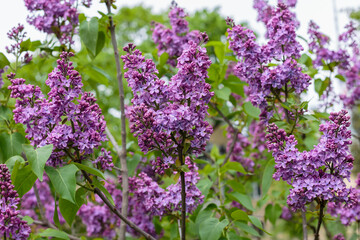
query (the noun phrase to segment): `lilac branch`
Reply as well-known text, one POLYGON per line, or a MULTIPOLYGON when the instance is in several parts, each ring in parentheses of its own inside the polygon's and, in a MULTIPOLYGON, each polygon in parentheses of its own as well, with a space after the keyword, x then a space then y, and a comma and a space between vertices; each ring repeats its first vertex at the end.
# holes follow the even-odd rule
MULTIPOLYGON (((128 172, 126 158, 126 120, 125 116, 124 93, 124 89, 122 79, 122 74, 120 60, 115 31, 115 27, 111 13, 112 0, 106 0, 106 4, 109 16, 109 27, 111 34, 111 39, 113 47, 116 64, 118 85, 119 91, 120 102, 121 120, 121 137, 122 151, 120 155, 121 170, 122 182, 122 206, 121 211, 122 215, 126 218, 128 214, 128 197, 129 193, 128 172)), ((120 240, 125 240, 126 226, 125 222, 123 220, 120 224, 120 240)))
MULTIPOLYGON (((94 187, 94 193, 98 195, 102 200, 116 216, 118 216, 122 221, 123 222, 128 225, 137 232, 144 236, 146 240, 147 239, 152 240, 157 240, 149 234, 144 231, 122 214, 107 198, 102 192, 101 190, 96 187, 94 187)), ((93 182, 88 173, 82 170, 81 170, 83 175, 87 181, 91 184, 93 182)))

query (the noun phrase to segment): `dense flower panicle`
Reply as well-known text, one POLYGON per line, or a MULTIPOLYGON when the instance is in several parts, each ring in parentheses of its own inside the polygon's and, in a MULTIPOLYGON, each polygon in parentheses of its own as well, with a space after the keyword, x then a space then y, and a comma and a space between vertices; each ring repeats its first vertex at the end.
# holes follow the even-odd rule
POLYGON ((187 15, 183 9, 176 6, 173 6, 168 16, 170 21, 171 29, 170 29, 159 23, 155 23, 152 37, 155 44, 157 44, 158 52, 159 56, 165 52, 169 54, 168 63, 174 67, 176 66, 176 59, 181 55, 187 44, 191 40, 197 43, 201 40, 200 36, 200 32, 196 30, 189 32, 188 23, 185 19, 187 15))
POLYGON ((304 209, 305 204, 309 203, 318 198, 324 200, 331 202, 349 202, 349 196, 351 191, 346 186, 344 179, 349 179, 354 159, 351 154, 349 147, 351 143, 351 131, 347 129, 350 125, 349 121, 350 117, 346 115, 347 111, 343 110, 338 113, 331 113, 328 122, 321 124, 319 129, 323 134, 320 139, 318 144, 310 152, 299 152, 296 146, 297 142, 293 135, 287 136, 285 131, 278 128, 275 124, 271 124, 268 129, 269 134, 267 135, 268 143, 267 143, 269 151, 272 151, 276 163, 275 168, 274 179, 278 180, 282 179, 292 186, 288 200, 288 204, 293 210, 300 209, 304 209))
POLYGON ((359 186, 360 178, 360 174, 359 174, 356 180, 356 188, 351 188, 350 190, 349 201, 345 203, 330 203, 329 202, 327 211, 332 215, 335 216, 339 216, 340 218, 341 223, 345 225, 349 225, 353 222, 358 221, 360 221, 360 184, 359 186))
MULTIPOLYGON (((142 201, 145 207, 146 211, 150 211, 153 215, 162 216, 166 214, 181 210, 181 185, 180 178, 176 184, 169 185, 166 190, 162 189, 155 181, 143 172, 141 172, 138 177, 129 178, 130 192, 134 194, 134 198, 142 201)), ((195 163, 192 163, 189 157, 186 157, 185 163, 188 167, 190 171, 185 173, 186 205, 186 210, 189 214, 194 211, 198 205, 202 203, 204 197, 201 192, 196 186, 196 184, 200 178, 195 163)))
POLYGON ((14 119, 16 123, 21 123, 26 125, 26 129, 27 137, 33 146, 40 147, 49 144, 54 144, 54 150, 47 164, 54 165, 61 164, 63 158, 67 154, 62 150, 67 149, 73 149, 78 152, 80 158, 93 153, 94 149, 99 147, 102 142, 107 140, 105 132, 106 123, 99 107, 96 103, 96 99, 91 94, 86 92, 82 92, 82 86, 81 77, 68 60, 74 54, 65 52, 60 55, 61 59, 57 61, 58 65, 49 75, 46 83, 51 89, 46 100, 39 87, 31 85, 26 85, 24 79, 11 79, 12 85, 8 87, 11 91, 11 98, 17 98, 14 113, 14 119))
MULTIPOLYGON (((49 180, 46 174, 42 182, 38 180, 35 183, 38 190, 40 200, 41 204, 44 208, 45 217, 52 223, 54 224, 54 215, 55 211, 54 207, 55 205, 55 201, 50 189, 49 184, 49 180)), ((38 204, 36 196, 33 188, 31 188, 30 191, 25 194, 22 198, 20 211, 23 216, 29 216, 34 219, 41 220, 38 215, 38 204)), ((58 210, 59 221, 62 225, 66 221, 58 210)))
MULTIPOLYGON (((26 8, 30 11, 31 15, 28 15, 27 20, 29 24, 34 25, 37 29, 46 33, 54 33, 59 40, 61 44, 72 43, 72 36, 75 32, 75 28, 79 22, 77 8, 77 0, 25 0, 25 4, 26 8)), ((91 0, 83 0, 82 4, 88 8, 91 4, 91 0)))
POLYGON ((325 35, 319 31, 319 26, 315 22, 311 21, 309 25, 308 33, 311 41, 308 48, 316 54, 316 58, 313 62, 314 66, 320 67, 324 65, 330 64, 332 62, 338 62, 342 68, 347 68, 348 64, 349 64, 348 59, 349 57, 346 51, 342 49, 336 51, 328 49, 330 40, 329 37, 325 35))
MULTIPOLYGON (((207 76, 207 70, 211 63, 205 49, 199 46, 195 42, 189 41, 181 56, 178 59, 177 69, 179 69, 178 73, 171 78, 169 84, 167 84, 156 76, 157 71, 154 64, 151 60, 145 60, 140 51, 135 49, 134 45, 129 45, 123 49, 129 53, 121 57, 124 61, 124 68, 129 70, 123 75, 128 81, 129 85, 132 89, 134 96, 132 100, 133 106, 129 108, 128 115, 130 123, 130 129, 138 139, 141 150, 145 153, 152 150, 159 150, 164 153, 163 158, 158 162, 164 165, 161 169, 165 168, 174 162, 177 151, 178 144, 190 138, 191 148, 187 151, 191 154, 197 154, 203 151, 212 131, 211 125, 204 120, 207 115, 207 104, 213 95, 210 91, 211 86, 204 81, 207 76)), ((203 41, 206 41, 207 36, 202 33, 203 41)))
MULTIPOLYGON (((258 106, 262 110, 261 119, 266 122, 271 116, 272 112, 268 110, 267 98, 273 95, 273 90, 288 91, 294 90, 298 94, 306 90, 310 83, 310 77, 306 74, 302 73, 302 69, 298 65, 295 59, 300 57, 300 53, 303 49, 297 40, 295 30, 297 26, 295 21, 291 13, 285 4, 280 3, 277 8, 272 10, 272 16, 266 21, 268 42, 265 45, 261 46, 255 42, 255 34, 250 30, 240 25, 233 26, 228 31, 229 48, 234 51, 239 60, 234 70, 235 75, 249 84, 248 90, 249 94, 249 99, 254 106, 258 106), (271 62, 272 66, 268 66, 271 62)), ((265 2, 258 1, 259 6, 265 2)))
POLYGON ((0 164, 0 235, 10 239, 16 239, 23 240, 28 239, 30 234, 31 230, 25 221, 21 220, 19 216, 19 211, 17 211, 17 206, 20 202, 19 197, 12 184, 10 172, 5 164, 0 164))
POLYGON ((106 149, 102 148, 101 151, 101 153, 95 161, 93 161, 93 165, 94 163, 95 165, 99 163, 101 165, 101 169, 106 170, 107 170, 111 171, 114 166, 113 161, 112 163, 112 159, 111 152, 110 151, 106 151, 106 149))
POLYGON ((360 52, 359 43, 360 45, 359 37, 356 30, 357 26, 352 22, 346 26, 347 31, 339 36, 339 41, 345 45, 352 50, 349 54, 349 63, 345 69, 341 64, 338 72, 346 78, 346 82, 347 92, 344 94, 340 95, 340 98, 343 102, 346 107, 350 108, 357 104, 360 99, 360 52))
MULTIPOLYGON (((267 0, 254 0, 254 3, 253 8, 257 10, 258 14, 257 20, 262 22, 266 25, 267 25, 269 21, 276 13, 276 9, 275 7, 270 5, 267 0)), ((278 0, 277 2, 290 8, 295 7, 297 3, 297 0, 278 0)), ((300 23, 296 20, 296 16, 295 13, 291 12, 290 13, 291 17, 292 17, 296 27, 298 27, 300 23)))

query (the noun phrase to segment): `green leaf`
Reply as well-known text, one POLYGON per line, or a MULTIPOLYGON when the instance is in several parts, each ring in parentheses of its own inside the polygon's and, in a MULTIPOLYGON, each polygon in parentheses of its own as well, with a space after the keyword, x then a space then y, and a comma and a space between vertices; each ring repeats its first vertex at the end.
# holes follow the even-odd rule
POLYGON ((212 185, 213 185, 213 181, 212 181, 207 178, 202 178, 202 180, 201 178, 197 184, 196 184, 199 189, 203 195, 204 197, 205 200, 207 196, 212 185))
POLYGON ((98 34, 96 46, 96 55, 93 57, 96 57, 102 50, 105 44, 105 33, 103 31, 99 31, 98 34))
POLYGON ((229 100, 229 95, 230 97, 231 92, 230 88, 226 87, 221 88, 223 89, 215 89, 214 91, 216 96, 221 99, 225 100, 229 100))
POLYGON ((339 74, 335 75, 335 77, 344 82, 346 82, 346 81, 345 77, 339 74))
POLYGON ((200 238, 202 240, 218 240, 222 234, 223 229, 229 224, 229 220, 225 219, 220 222, 219 221, 217 218, 209 218, 200 224, 200 230, 199 228, 200 238))
POLYGON ((266 194, 268 191, 271 185, 272 181, 272 176, 274 172, 275 161, 273 159, 269 161, 268 162, 265 167, 262 179, 261 187, 262 191, 262 195, 266 194))
POLYGON ((53 145, 52 144, 48 145, 38 148, 35 150, 33 146, 24 144, 22 146, 25 153, 30 166, 35 175, 39 178, 40 181, 43 181, 43 177, 44 169, 45 165, 51 154, 53 149, 53 145))
POLYGON ((257 228, 270 235, 271 235, 271 234, 263 229, 263 225, 262 223, 257 217, 253 216, 249 216, 249 218, 252 224, 256 226, 257 228))
POLYGON ((1 69, 5 67, 5 66, 9 66, 10 64, 9 60, 7 58, 4 54, 0 52, 0 67, 1 69))
POLYGON ((37 41, 32 41, 30 46, 29 49, 31 51, 35 51, 40 45, 41 47, 41 41, 39 40, 35 40, 37 41))
POLYGON ((169 54, 167 52, 163 52, 165 53, 162 53, 159 60, 160 60, 160 66, 162 66, 166 64, 169 57, 169 54))
POLYGON ((15 156, 14 156, 8 159, 5 163, 6 164, 8 168, 10 173, 12 173, 13 170, 16 164, 24 164, 25 162, 25 161, 21 156, 17 155, 15 156))
POLYGON ((27 51, 29 50, 31 46, 31 42, 30 38, 26 40, 21 42, 20 45, 20 53, 25 52, 23 51, 27 51))
POLYGON ((227 162, 225 165, 220 168, 220 173, 224 173, 229 170, 234 170, 241 173, 245 174, 247 173, 243 167, 239 162, 227 162))
POLYGON ((89 21, 84 21, 80 24, 79 31, 81 40, 83 41, 88 51, 94 56, 96 56, 97 45, 98 35, 99 25, 98 18, 94 17, 89 21))
POLYGON ((60 168, 55 168, 48 166, 45 167, 45 170, 50 179, 50 180, 54 187, 56 192, 60 194, 61 198, 65 199, 75 204, 76 177, 75 175, 78 170, 78 169, 75 165, 71 164, 60 168))
POLYGON ((24 136, 17 132, 16 132, 12 134, 8 134, 4 132, 0 136, 0 160, 3 164, 7 159, 15 155, 21 155, 22 151, 22 149, 21 145, 26 142, 24 136))
POLYGON ((24 216, 22 219, 22 220, 27 222, 28 225, 30 225, 35 221, 29 216, 24 216))
POLYGON ((81 197, 87 192, 86 189, 82 188, 79 188, 76 192, 76 202, 75 204, 67 200, 60 198, 59 202, 59 206, 61 214, 69 225, 71 226, 76 216, 78 211, 82 204, 84 204, 84 199, 81 197))
POLYGON ((13 181, 15 188, 15 189, 19 195, 19 197, 21 197, 31 189, 37 179, 37 177, 33 172, 30 166, 28 165, 22 168, 21 168, 20 164, 16 164, 14 167, 13 171, 15 178, 13 181))
POLYGON ((234 198, 234 199, 243 205, 243 206, 251 211, 255 211, 254 207, 252 205, 251 198, 249 196, 236 192, 230 194, 228 195, 234 198))
POLYGON ((44 237, 55 237, 61 239, 70 240, 70 239, 67 233, 64 232, 56 229, 49 228, 44 231, 40 233, 39 232, 39 236, 44 237))
POLYGON ((276 221, 280 216, 282 212, 282 209, 280 205, 278 204, 274 204, 276 205, 269 204, 265 209, 265 218, 270 220, 270 221, 274 226, 276 222, 276 221))
POLYGON ((111 195, 108 191, 103 185, 102 183, 95 178, 94 177, 93 182, 94 186, 100 189, 105 195, 111 203, 111 204, 115 206, 114 200, 113 199, 111 195))
POLYGON ((84 170, 86 172, 99 177, 103 179, 105 179, 105 177, 103 173, 97 169, 93 168, 93 167, 78 163, 74 162, 71 163, 75 165, 81 170, 84 170))
POLYGON ((136 168, 141 160, 141 155, 136 153, 132 156, 127 158, 127 164, 129 176, 134 176, 136 168))
POLYGON ((253 228, 242 222, 235 222, 235 225, 242 230, 248 233, 257 237, 261 237, 257 231, 253 228))
POLYGON ((260 111, 261 110, 253 106, 251 102, 246 102, 243 104, 243 108, 246 114, 256 119, 259 119, 260 111))
POLYGON ((58 199, 57 195, 55 192, 54 201, 54 213, 53 220, 55 224, 59 229, 61 225, 59 220, 58 209, 57 199, 58 199))
POLYGON ((237 210, 231 213, 231 217, 236 221, 245 221, 245 222, 249 221, 249 217, 246 212, 245 212, 241 210, 237 210))

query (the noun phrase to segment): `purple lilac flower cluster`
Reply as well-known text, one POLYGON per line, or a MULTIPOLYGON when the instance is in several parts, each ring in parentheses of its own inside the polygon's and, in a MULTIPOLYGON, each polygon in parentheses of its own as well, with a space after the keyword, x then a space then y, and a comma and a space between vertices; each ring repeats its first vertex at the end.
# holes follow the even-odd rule
MULTIPOLYGON (((46 174, 42 177, 44 178, 42 182, 38 180, 35 183, 38 190, 40 200, 41 204, 44 208, 45 217, 54 224, 53 220, 54 218, 54 211, 55 201, 51 192, 49 185, 49 180, 46 174)), ((25 194, 22 198, 21 204, 21 208, 20 213, 25 216, 30 216, 31 218, 40 220, 38 216, 38 204, 36 196, 33 188, 31 188, 30 191, 25 194)), ((65 223, 65 219, 64 219, 58 210, 59 221, 61 224, 65 223)))
POLYGON ((5 164, 0 164, 0 235, 10 239, 14 239, 25 240, 30 236, 31 230, 27 223, 19 218, 19 211, 17 211, 17 206, 20 202, 18 194, 14 189, 14 186, 12 185, 10 172, 5 164))
MULTIPOLYGON (((103 204, 100 198, 96 195, 95 202, 89 202, 81 207, 78 214, 82 221, 86 227, 88 236, 95 237, 104 237, 108 239, 115 239, 116 235, 116 228, 120 226, 120 222, 116 216, 111 212, 107 206, 103 204)), ((153 236, 156 236, 155 228, 152 219, 153 215, 150 213, 145 214, 146 212, 145 202, 143 202, 143 199, 139 199, 133 196, 129 196, 129 213, 128 218, 142 229, 153 236)), ((112 196, 116 205, 119 209, 121 208, 122 196, 121 190, 116 188, 115 182, 111 179, 107 179, 104 186, 112 196)), ((129 227, 126 230, 134 236, 139 236, 139 234, 129 227)), ((132 178, 129 179, 130 186, 132 186, 132 178)))
MULTIPOLYGON (((15 122, 25 124, 27 136, 33 146, 40 147, 49 144, 54 144, 54 150, 47 163, 54 166, 61 164, 68 154, 72 154, 81 160, 94 152, 94 149, 99 147, 102 142, 107 140, 105 132, 106 123, 99 107, 96 103, 96 100, 90 93, 82 91, 82 87, 81 76, 74 68, 68 58, 74 54, 63 52, 57 62, 57 66, 49 75, 46 83, 51 89, 48 94, 48 98, 45 97, 38 86, 26 85, 24 79, 11 79, 12 85, 8 87, 11 91, 11 98, 17 98, 15 108, 13 112, 15 122)), ((103 155, 94 162, 101 162, 101 167, 111 168, 111 156, 102 149, 103 155)))
POLYGON ((274 124, 270 124, 268 128, 267 143, 268 148, 272 153, 276 163, 275 167, 276 171, 273 176, 276 180, 282 179, 292 186, 287 202, 290 207, 294 210, 300 209, 304 210, 305 205, 313 201, 344 202, 348 202, 350 191, 346 186, 344 179, 349 179, 354 159, 351 154, 349 147, 351 143, 351 131, 347 129, 350 125, 349 118, 347 111, 343 110, 338 113, 331 113, 328 122, 320 125, 319 130, 324 133, 319 140, 319 144, 309 151, 299 152, 296 147, 297 141, 293 135, 288 136, 284 130, 279 128, 274 124))
POLYGON ((5 70, 4 68, 0 68, 0 90, 2 88, 3 84, 4 84, 2 75, 4 74, 5 70))
MULTIPOLYGON (((72 43, 72 36, 75 32, 75 28, 79 22, 78 16, 79 16, 77 9, 78 0, 25 0, 25 4, 26 8, 30 11, 31 15, 28 16, 27 20, 29 24, 33 25, 39 30, 49 34, 54 33, 59 40, 61 44, 72 43)), ((89 7, 91 4, 91 0, 84 0, 82 2, 84 6, 89 7)))
POLYGON ((338 233, 340 234, 336 234, 333 239, 334 240, 346 240, 344 236, 342 235, 344 234, 338 233))
MULTIPOLYGON (((270 5, 267 0, 254 0, 254 3, 253 8, 257 10, 258 14, 257 20, 262 22, 266 25, 267 25, 269 21, 276 13, 276 9, 275 7, 270 5)), ((278 4, 282 4, 287 6, 291 8, 295 7, 297 3, 297 0, 278 0, 278 4)), ((295 13, 291 12, 290 13, 293 19, 295 26, 298 27, 299 25, 298 19, 297 21, 295 13)))
POLYGON ((342 49, 335 51, 328 49, 330 40, 330 38, 324 34, 319 31, 319 26, 315 22, 311 21, 309 25, 308 33, 310 38, 309 49, 316 54, 316 58, 313 62, 314 66, 318 67, 322 67, 323 65, 327 65, 333 62, 337 62, 337 63, 341 64, 342 68, 346 68, 349 63, 348 60, 349 56, 348 56, 346 51, 342 49))
POLYGON ((360 45, 359 37, 357 33, 357 26, 352 22, 346 26, 347 31, 339 36, 339 41, 343 43, 349 47, 353 51, 349 55, 349 63, 346 68, 339 68, 338 72, 346 78, 347 93, 339 96, 343 102, 345 106, 350 108, 354 106, 360 99, 360 54, 359 43, 360 45))
POLYGON ((351 188, 350 199, 347 203, 329 203, 328 206, 328 211, 331 215, 340 217, 340 221, 345 225, 349 225, 353 222, 358 221, 360 221, 360 174, 358 174, 356 182, 356 188, 351 188))
MULTIPOLYGON (((24 40, 26 36, 26 32, 24 32, 24 27, 22 24, 18 24, 18 26, 17 27, 13 27, 7 34, 8 38, 13 41, 15 43, 5 47, 7 52, 7 53, 12 54, 18 58, 21 54, 20 49, 21 49, 20 45, 24 40)), ((26 64, 30 62, 32 59, 32 55, 30 55, 27 51, 24 56, 21 58, 22 62, 26 64)))
MULTIPOLYGON (((130 188, 130 192, 134 194, 134 198, 142 201, 147 211, 149 211, 155 215, 162 216, 168 213, 181 210, 181 185, 180 178, 176 184, 169 185, 166 190, 162 189, 157 183, 143 172, 138 175, 138 177, 129 178, 130 188)), ((194 211, 198 205, 202 203, 204 197, 201 192, 196 186, 196 184, 200 178, 197 171, 198 169, 196 165, 191 161, 189 157, 186 157, 185 162, 189 169, 185 174, 186 207, 186 212, 190 213, 194 211)))
POLYGON ((255 34, 250 30, 240 25, 232 25, 228 32, 228 37, 230 45, 230 49, 233 50, 239 59, 234 71, 236 76, 246 81, 249 85, 249 99, 254 106, 258 106, 262 111, 261 118, 266 121, 271 116, 272 111, 268 109, 267 98, 274 97, 278 98, 283 94, 282 91, 287 92, 294 90, 298 94, 306 90, 309 85, 310 77, 306 74, 304 74, 295 59, 300 57, 300 51, 303 49, 296 39, 296 32, 295 34, 296 25, 288 8, 285 4, 279 4, 273 15, 267 22, 268 38, 267 44, 261 46, 255 42, 255 34), (269 66, 270 63, 275 63, 275 66, 269 66))
POLYGON ((159 23, 155 23, 152 37, 155 44, 157 44, 158 54, 160 55, 165 52, 169 54, 168 63, 174 67, 176 66, 176 59, 181 55, 187 44, 190 40, 197 43, 201 40, 200 32, 196 30, 189 32, 188 23, 185 19, 187 15, 183 9, 176 6, 173 6, 168 16, 170 20, 171 29, 159 23))
MULTIPOLYGON (((157 70, 152 60, 144 58, 139 50, 134 50, 135 46, 131 44, 123 49, 128 53, 122 57, 124 64, 124 69, 129 69, 123 76, 128 80, 128 84, 132 89, 134 96, 132 100, 133 105, 130 109, 128 114, 130 123, 130 129, 138 139, 141 150, 145 153, 152 150, 158 150, 162 152, 163 156, 160 160, 165 167, 169 164, 174 164, 177 155, 178 147, 189 141, 190 145, 188 150, 188 154, 199 154, 204 150, 206 143, 209 139, 212 132, 212 127, 205 119, 207 112, 208 104, 213 93, 209 91, 211 86, 204 81, 208 77, 207 70, 211 63, 206 53, 206 49, 201 47, 195 42, 189 41, 181 56, 179 57, 177 66, 178 70, 177 74, 173 76, 168 85, 156 76, 157 70)), ((203 34, 203 41, 207 42, 207 35, 203 34)))

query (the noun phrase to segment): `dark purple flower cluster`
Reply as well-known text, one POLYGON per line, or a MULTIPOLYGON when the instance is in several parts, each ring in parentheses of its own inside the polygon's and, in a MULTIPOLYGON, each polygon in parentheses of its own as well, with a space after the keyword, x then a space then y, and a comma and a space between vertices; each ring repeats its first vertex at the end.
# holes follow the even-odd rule
POLYGON ((0 164, 0 235, 10 239, 14 239, 25 240, 30 236, 31 230, 27 223, 19 218, 19 211, 17 211, 17 206, 20 202, 19 197, 12 184, 10 172, 5 164, 0 164))
MULTIPOLYGON (((269 21, 276 13, 276 9, 275 7, 270 5, 267 0, 254 0, 254 4, 253 7, 257 10, 258 14, 257 20, 262 22, 266 25, 267 25, 269 21)), ((297 0, 278 0, 278 4, 282 4, 285 5, 290 8, 291 7, 295 7, 297 3, 297 0)), ((290 12, 292 18, 297 28, 299 26, 299 22, 296 20, 296 16, 294 12, 290 12)))
MULTIPOLYGON (((25 124, 27 136, 33 146, 40 147, 49 144, 54 144, 54 150, 48 162, 51 165, 58 165, 62 163, 62 160, 67 158, 69 151, 80 159, 82 159, 94 152, 94 149, 99 147, 102 142, 107 140, 105 132, 106 123, 99 107, 96 103, 96 99, 90 93, 82 91, 82 86, 81 77, 72 65, 68 58, 74 55, 70 53, 63 52, 60 56, 62 58, 57 61, 58 65, 49 75, 46 84, 51 88, 47 100, 38 86, 26 85, 24 79, 12 79, 10 89, 12 98, 17 98, 14 113, 14 118, 15 122, 25 124)), ((104 154, 97 162, 101 161, 100 165, 109 168, 110 159, 104 159, 109 154, 104 154)))
POLYGON ((319 144, 309 151, 299 152, 296 147, 297 143, 293 135, 288 136, 284 130, 280 129, 274 124, 269 125, 268 130, 269 134, 266 136, 268 149, 273 152, 273 156, 276 164, 275 167, 276 171, 273 177, 277 180, 282 179, 292 186, 288 200, 288 205, 294 210, 299 209, 303 209, 306 204, 316 200, 321 200, 331 202, 348 202, 350 191, 346 186, 344 179, 349 179, 354 159, 351 154, 349 147, 351 143, 351 131, 347 129, 350 125, 349 118, 347 111, 343 110, 338 113, 331 113, 328 122, 320 125, 319 130, 324 133, 319 140, 319 144))
POLYGON ((173 6, 168 16, 170 20, 171 29, 159 23, 155 23, 152 37, 155 44, 157 44, 158 52, 159 56, 160 55, 165 52, 169 54, 168 63, 174 67, 176 66, 176 59, 181 55, 187 44, 190 40, 194 42, 199 43, 201 39, 200 32, 196 30, 189 32, 188 23, 185 19, 187 15, 183 9, 176 6, 173 6))
MULTIPOLYGON (((124 60, 124 68, 129 70, 123 75, 128 81, 129 85, 132 89, 134 97, 132 100, 133 105, 128 113, 131 132, 138 137, 139 146, 144 153, 153 150, 160 150, 163 154, 162 163, 166 164, 170 164, 174 163, 177 155, 178 147, 189 141, 190 145, 188 150, 188 154, 199 154, 204 150, 206 143, 209 139, 212 132, 212 128, 210 124, 205 121, 209 101, 213 94, 209 91, 211 86, 204 81, 207 76, 207 70, 211 63, 206 53, 206 49, 201 47, 194 42, 190 41, 179 58, 177 66, 178 70, 177 74, 173 76, 168 84, 156 76, 157 70, 152 60, 144 58, 139 50, 134 50, 136 46, 130 45, 123 49, 128 53, 121 58, 124 60)), ((205 34, 202 41, 206 41, 206 36, 205 34)))
POLYGON ((360 174, 358 174, 358 176, 356 180, 356 188, 351 188, 350 191, 349 201, 345 203, 329 203, 328 205, 328 209, 327 209, 330 214, 334 216, 339 216, 342 223, 342 224, 346 225, 350 225, 351 223, 356 221, 360 221, 360 174))
POLYGON ((312 20, 309 25, 308 33, 310 38, 309 49, 316 55, 316 59, 313 62, 314 66, 318 67, 322 67, 323 65, 327 65, 333 62, 339 63, 342 68, 346 68, 349 63, 348 60, 349 57, 346 50, 340 49, 336 51, 328 49, 330 40, 329 37, 319 31, 319 26, 315 24, 312 20))
POLYGON ((261 46, 255 42, 255 34, 250 30, 240 25, 233 26, 228 31, 228 36, 230 47, 239 59, 234 71, 236 76, 245 81, 249 84, 249 99, 254 106, 258 106, 262 111, 261 117, 264 120, 268 119, 271 112, 268 108, 267 99, 272 96, 279 97, 280 93, 278 93, 274 96, 274 90, 288 92, 293 90, 298 94, 306 90, 309 85, 310 77, 306 74, 304 74, 294 58, 299 58, 302 47, 296 39, 296 35, 295 31, 296 27, 293 17, 287 6, 283 4, 279 4, 273 15, 267 22, 267 35, 269 39, 266 45, 261 46))
MULTIPOLYGON (((55 211, 54 207, 55 205, 55 201, 50 189, 49 184, 49 180, 46 174, 42 177, 44 178, 42 182, 38 180, 35 183, 38 190, 40 200, 41 204, 44 208, 45 217, 54 224, 53 220, 55 211)), ((21 214, 25 216, 29 216, 34 219, 40 220, 38 214, 39 212, 37 199, 33 188, 31 188, 29 192, 28 192, 22 197, 21 206, 21 211, 20 209, 21 214)), ((58 210, 59 221, 61 224, 65 223, 65 219, 64 219, 58 210)))
MULTIPOLYGON (((149 177, 143 172, 141 172, 138 177, 129 178, 130 192, 134 194, 133 197, 144 204, 146 210, 152 213, 153 215, 162 216, 166 214, 181 210, 181 185, 180 178, 176 184, 169 185, 166 190, 162 189, 159 184, 149 177)), ((202 203, 204 197, 201 192, 197 187, 196 184, 200 178, 195 163, 192 163, 189 157, 186 157, 185 163, 188 167, 189 171, 185 173, 185 181, 186 203, 186 210, 189 214, 194 211, 198 205, 202 203)))
MULTIPOLYGON (((12 54, 18 58, 21 54, 20 49, 21 49, 20 45, 24 40, 26 36, 26 32, 24 32, 24 27, 22 24, 18 24, 18 26, 17 27, 13 27, 7 34, 8 38, 13 41, 14 41, 14 44, 5 47, 7 52, 7 53, 12 54)), ((26 64, 30 62, 32 59, 32 55, 30 55, 27 51, 24 56, 22 58, 22 62, 26 64)))
POLYGON ((281 218, 287 221, 291 220, 293 218, 293 214, 289 208, 285 206, 282 208, 282 212, 280 218, 281 218))
MULTIPOLYGON (((79 14, 77 10, 77 0, 25 0, 25 6, 32 14, 28 16, 27 20, 29 24, 33 25, 39 30, 49 34, 54 33, 59 40, 61 44, 72 43, 72 36, 75 31, 75 27, 79 24, 78 16, 79 14)), ((82 2, 84 6, 89 7, 91 4, 91 0, 83 0, 82 2)))

